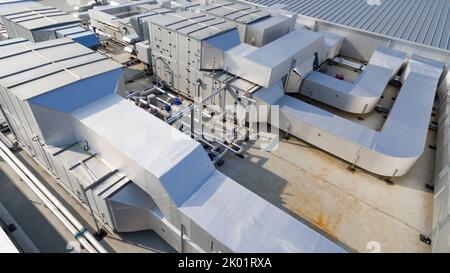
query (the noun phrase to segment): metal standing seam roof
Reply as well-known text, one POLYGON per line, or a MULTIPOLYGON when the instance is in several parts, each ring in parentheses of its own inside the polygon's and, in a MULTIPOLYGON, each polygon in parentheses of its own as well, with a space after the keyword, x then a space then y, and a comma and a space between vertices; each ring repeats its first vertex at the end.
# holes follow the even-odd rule
POLYGON ((42 6, 37 6, 35 7, 18 7, 10 9, 0 12, 0 16, 7 20, 17 24, 25 28, 25 29, 32 30, 61 25, 75 23, 79 23, 80 20, 64 12, 52 7, 42 6))
POLYGON ((285 5, 285 9, 299 14, 330 22, 348 26, 371 32, 382 34, 387 36, 410 41, 442 49, 450 50, 450 0, 342 0, 338 1, 334 0, 244 0, 247 2, 266 6, 270 6, 278 4, 285 5))
POLYGON ((27 100, 64 86, 84 79, 120 68, 121 65, 101 54, 93 51, 69 39, 59 39, 35 44, 30 44, 24 43, 12 48, 0 51, 0 85, 22 100, 27 100))
POLYGON ((164 27, 175 32, 180 33, 199 40, 203 40, 236 28, 234 25, 224 20, 208 15, 188 11, 184 12, 164 14, 151 17, 147 19, 150 23, 164 27))

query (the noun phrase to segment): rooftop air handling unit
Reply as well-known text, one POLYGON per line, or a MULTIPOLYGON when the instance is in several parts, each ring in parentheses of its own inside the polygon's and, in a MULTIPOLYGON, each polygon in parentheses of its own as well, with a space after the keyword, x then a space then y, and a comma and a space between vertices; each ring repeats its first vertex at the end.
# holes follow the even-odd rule
POLYGON ((240 3, 228 1, 214 1, 214 2, 201 8, 200 7, 201 12, 223 19, 236 25, 239 30, 241 42, 249 44, 253 46, 260 47, 277 39, 285 35, 294 29, 295 21, 296 16, 289 16, 282 14, 271 14, 268 10, 240 3))
POLYGON ((125 232, 152 229, 179 252, 342 252, 346 250, 269 203, 217 170, 202 145, 161 120, 117 95, 121 79, 121 66, 108 58, 68 39, 58 39, 35 44, 18 44, 0 52, 0 102, 20 143, 43 166, 63 183, 66 189, 82 202, 89 205, 104 225, 116 231, 125 232))
POLYGON ((92 32, 80 26, 80 20, 64 12, 52 7, 39 5, 33 5, 29 7, 20 5, 16 7, 0 10, 0 17, 5 28, 10 38, 25 38, 32 42, 38 42, 61 38, 69 38, 89 48, 95 48, 99 46, 99 41, 96 35, 92 32))

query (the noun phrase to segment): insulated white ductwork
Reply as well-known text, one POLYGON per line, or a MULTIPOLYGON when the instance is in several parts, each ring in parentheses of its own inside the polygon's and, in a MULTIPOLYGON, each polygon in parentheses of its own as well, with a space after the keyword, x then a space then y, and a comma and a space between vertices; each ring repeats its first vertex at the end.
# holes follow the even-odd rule
POLYGON ((372 112, 389 83, 397 74, 406 61, 406 53, 386 48, 378 48, 374 53, 366 68, 354 83, 340 80, 320 72, 312 72, 309 76, 304 79, 301 90, 301 94, 347 112, 359 114, 364 114, 372 112))
MULTIPOLYGON (((47 160, 47 167, 53 171, 56 157, 59 162, 74 163, 65 172, 73 174, 93 164, 92 158, 102 159, 114 171, 123 174, 139 187, 127 187, 107 197, 113 218, 118 215, 117 227, 124 231, 129 231, 152 228, 178 250, 205 252, 344 252, 345 250, 327 238, 256 195, 217 170, 201 145, 173 127, 116 94, 121 76, 120 66, 111 60, 72 41, 65 39, 30 45, 19 45, 0 54, 0 99, 20 139, 28 148, 37 151, 39 160, 47 160), (84 143, 85 152, 74 149, 74 143, 84 143), (22 63, 14 67, 14 71, 7 70, 12 62, 22 63), (186 245, 180 246, 180 237, 186 245), (148 216, 143 219, 133 219, 141 216, 148 216), (41 145, 33 143, 41 139, 41 145), (84 154, 87 150, 93 155, 84 154)), ((102 182, 102 176, 94 175, 98 179, 90 182, 96 184, 102 182)))
MULTIPOLYGON (((450 232, 450 164, 450 98, 448 94, 450 87, 445 83, 446 96, 440 101, 437 137, 436 144, 436 154, 435 179, 432 184, 434 187, 433 212, 433 228, 431 236, 432 246, 433 252, 448 253, 450 252, 449 236, 450 232)), ((450 73, 446 75, 449 77, 450 73)))
POLYGON ((304 29, 300 29, 292 32, 260 48, 255 47, 247 44, 242 44, 232 49, 225 52, 224 69, 230 73, 266 88, 274 84, 288 74, 296 65, 309 60, 324 46, 324 35, 304 29))
POLYGON ((236 252, 304 252, 343 251, 324 237, 280 210, 221 173, 217 171, 200 144, 192 140, 180 132, 116 95, 111 95, 72 112, 75 129, 80 139, 87 139, 109 163, 119 169, 151 196, 157 206, 171 225, 178 227, 183 226, 185 234, 205 251, 236 252), (267 223, 266 219, 275 219, 267 223), (151 145, 144 144, 150 140, 151 145))
POLYGON ((328 59, 332 59, 337 56, 339 55, 340 51, 341 48, 345 38, 344 37, 334 33, 330 32, 322 31, 318 31, 319 33, 324 34, 325 38, 325 42, 323 51, 319 56, 319 63, 322 63, 328 59))
POLYGON ((281 84, 257 92, 254 96, 261 104, 280 105, 280 128, 305 141, 368 171, 382 176, 393 177, 401 176, 407 173, 424 151, 435 95, 444 66, 442 63, 437 62, 414 55, 410 61, 405 73, 405 79, 399 95, 381 131, 379 132, 360 125, 329 112, 284 94, 281 84))
MULTIPOLYGON (((317 56, 315 55, 311 56, 309 60, 304 60, 301 62, 297 62, 296 66, 290 73, 287 79, 285 86, 285 93, 300 93, 300 89, 302 85, 304 78, 314 71, 315 65, 320 65, 324 63, 328 60, 330 60, 339 55, 340 50, 345 37, 329 32, 320 31, 317 33, 324 34, 324 44, 323 48, 319 48, 317 56)), ((304 27, 299 27, 299 29, 306 28, 304 27)))

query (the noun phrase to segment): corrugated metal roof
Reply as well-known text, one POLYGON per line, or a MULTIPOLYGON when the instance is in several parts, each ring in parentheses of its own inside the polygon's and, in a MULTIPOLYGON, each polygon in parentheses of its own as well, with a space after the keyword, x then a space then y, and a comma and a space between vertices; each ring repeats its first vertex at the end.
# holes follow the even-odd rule
POLYGON ((339 1, 333 0, 244 0, 253 3, 268 6, 279 4, 286 5, 285 9, 307 16, 368 31, 382 34, 388 36, 435 47, 450 50, 450 0, 343 0, 339 1))
POLYGON ((23 43, 5 50, 0 51, 0 86, 5 88, 22 100, 26 100, 40 95, 72 83, 97 75, 120 68, 119 64, 105 56, 89 49, 69 39, 58 39, 45 42, 33 44, 23 43))

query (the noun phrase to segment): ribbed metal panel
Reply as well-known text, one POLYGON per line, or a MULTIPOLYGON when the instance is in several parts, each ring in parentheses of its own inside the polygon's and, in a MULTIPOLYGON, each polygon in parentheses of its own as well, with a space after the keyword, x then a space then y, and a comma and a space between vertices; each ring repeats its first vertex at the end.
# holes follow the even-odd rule
POLYGON ((266 6, 278 4, 286 5, 285 9, 307 16, 368 31, 439 48, 450 50, 450 0, 430 0, 428 1, 418 0, 317 0, 245 0, 248 2, 266 6), (378 1, 382 5, 375 5, 378 1))

